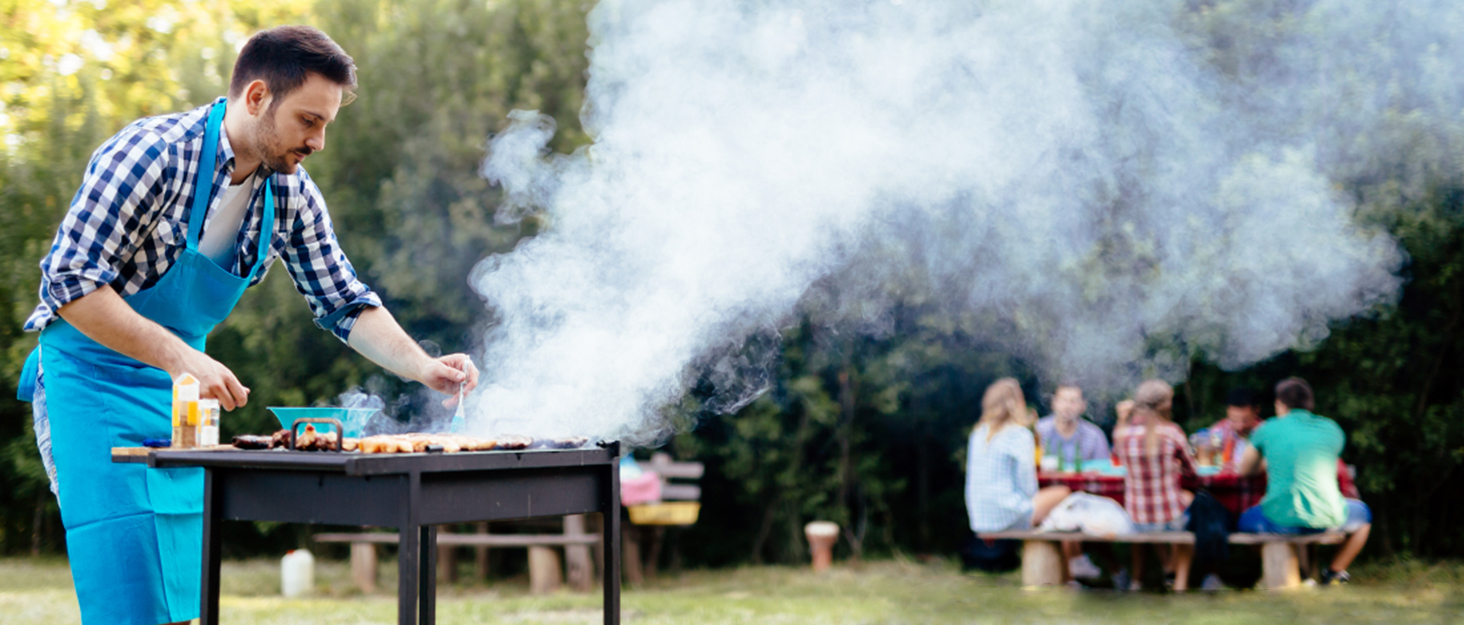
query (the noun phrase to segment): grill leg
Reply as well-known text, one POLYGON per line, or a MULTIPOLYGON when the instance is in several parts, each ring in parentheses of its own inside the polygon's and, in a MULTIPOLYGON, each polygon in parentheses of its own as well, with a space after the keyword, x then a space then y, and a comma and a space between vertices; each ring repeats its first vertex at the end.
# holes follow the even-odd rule
POLYGON ((398 554, 399 586, 398 625, 416 625, 418 608, 419 574, 421 530, 419 526, 405 524, 399 530, 399 550, 398 554))
POLYGON ((420 625, 435 625, 435 588, 437 565, 437 526, 433 525, 420 527, 421 540, 420 551, 420 566, 419 570, 420 580, 420 625))
POLYGON ((200 622, 204 625, 216 625, 219 619, 220 541, 217 524, 219 513, 217 502, 218 488, 214 469, 205 469, 205 481, 203 507, 202 560, 201 599, 200 622))
POLYGON ((608 500, 602 507, 602 525, 605 567, 603 577, 604 601, 604 625, 619 625, 621 578, 621 556, 620 527, 621 513, 618 463, 612 463, 609 469, 609 486, 604 492, 608 500))

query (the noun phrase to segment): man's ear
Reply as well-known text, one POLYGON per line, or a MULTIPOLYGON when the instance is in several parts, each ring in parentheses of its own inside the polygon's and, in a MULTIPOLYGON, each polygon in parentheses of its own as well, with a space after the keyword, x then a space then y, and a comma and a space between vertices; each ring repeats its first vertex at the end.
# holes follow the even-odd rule
POLYGON ((263 80, 257 79, 247 85, 244 95, 244 100, 248 113, 252 116, 258 116, 263 113, 269 103, 271 95, 267 85, 263 80))

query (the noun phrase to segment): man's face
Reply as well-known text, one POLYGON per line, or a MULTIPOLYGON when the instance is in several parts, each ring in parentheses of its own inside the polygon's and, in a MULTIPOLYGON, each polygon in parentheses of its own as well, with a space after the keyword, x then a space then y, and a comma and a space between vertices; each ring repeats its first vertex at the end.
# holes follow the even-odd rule
POLYGON ((275 100, 273 96, 267 96, 255 127, 254 144, 263 163, 272 170, 293 175, 302 161, 312 153, 325 148, 325 128, 335 117, 341 105, 343 90, 341 86, 313 72, 300 87, 288 93, 283 99, 275 100))
POLYGON ((1069 420, 1077 419, 1086 409, 1086 404, 1081 389, 1076 387, 1059 387, 1053 396, 1053 413, 1062 419, 1069 420))
POLYGON ((1227 420, 1232 428, 1237 434, 1247 437, 1260 423, 1259 414, 1254 406, 1227 406, 1227 420))

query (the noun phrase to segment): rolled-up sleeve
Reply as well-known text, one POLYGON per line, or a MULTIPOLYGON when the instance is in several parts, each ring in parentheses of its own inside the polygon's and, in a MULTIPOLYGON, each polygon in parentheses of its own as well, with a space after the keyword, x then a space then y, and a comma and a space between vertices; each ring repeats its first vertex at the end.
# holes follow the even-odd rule
POLYGON ((26 330, 40 330, 54 320, 61 307, 117 280, 119 266, 136 252, 143 233, 148 232, 157 218, 156 207, 168 204, 172 192, 164 182, 164 173, 169 165, 168 145, 157 135, 147 132, 121 133, 102 146, 93 154, 82 183, 71 203, 48 253, 41 262, 42 278, 39 293, 41 303, 26 325, 26 330))
POLYGON ((345 343, 360 313, 364 308, 383 305, 379 296, 360 280, 336 238, 324 200, 315 184, 302 172, 300 179, 299 201, 303 203, 296 216, 281 256, 298 291, 305 296, 315 318, 316 325, 329 331, 345 343))

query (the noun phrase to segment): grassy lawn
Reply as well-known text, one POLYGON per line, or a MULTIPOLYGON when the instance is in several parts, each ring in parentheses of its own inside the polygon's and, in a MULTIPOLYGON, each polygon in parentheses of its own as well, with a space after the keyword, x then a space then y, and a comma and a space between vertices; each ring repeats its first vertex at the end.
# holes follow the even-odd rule
MULTIPOLYGON (((639 624, 734 623, 812 624, 1025 623, 1061 624, 1108 623, 1282 624, 1421 623, 1464 623, 1464 564, 1399 563, 1354 569, 1356 583, 1344 588, 1306 589, 1284 593, 1225 591, 1182 596, 1059 589, 1022 590, 1015 576, 961 575, 951 563, 921 564, 902 560, 870 563, 856 569, 842 567, 825 576, 813 576, 803 569, 771 567, 691 572, 624 592, 622 622, 639 624)), ((318 562, 316 598, 289 600, 280 599, 277 561, 227 562, 224 567, 223 622, 256 625, 395 623, 394 594, 362 595, 351 586, 344 562, 318 562)), ((600 596, 565 593, 538 597, 527 594, 522 580, 490 585, 465 583, 440 590, 439 621, 443 623, 585 624, 600 623, 600 596)), ((63 624, 80 622, 65 562, 58 560, 0 559, 0 624, 63 624)), ((383 588, 395 588, 391 567, 382 566, 383 588)))

